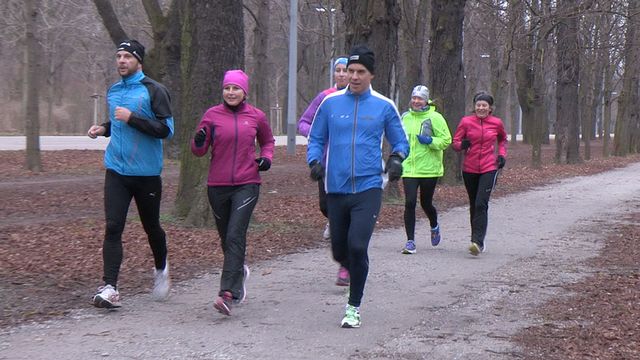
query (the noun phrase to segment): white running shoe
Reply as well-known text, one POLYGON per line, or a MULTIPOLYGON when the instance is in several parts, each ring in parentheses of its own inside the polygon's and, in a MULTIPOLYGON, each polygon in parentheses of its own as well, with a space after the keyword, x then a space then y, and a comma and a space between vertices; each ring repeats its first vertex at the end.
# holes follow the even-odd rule
POLYGON ((331 237, 330 230, 330 226, 328 222, 325 227, 325 229, 323 233, 323 239, 325 240, 329 240, 331 237))
POLYGON ((156 301, 162 301, 166 300, 169 294, 170 288, 169 265, 167 261, 163 270, 154 269, 154 287, 152 293, 152 298, 156 301))
POLYGON ((119 292, 111 285, 107 284, 98 288, 98 292, 92 297, 92 302, 95 307, 108 309, 121 307, 119 292))

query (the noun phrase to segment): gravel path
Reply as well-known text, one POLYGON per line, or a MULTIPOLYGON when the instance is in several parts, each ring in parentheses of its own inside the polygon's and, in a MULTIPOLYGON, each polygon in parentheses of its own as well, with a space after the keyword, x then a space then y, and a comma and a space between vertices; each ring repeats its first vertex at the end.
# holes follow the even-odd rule
POLYGON ((444 239, 436 249, 427 244, 428 228, 423 222, 418 230, 418 253, 410 256, 399 254, 405 239, 403 229, 377 232, 372 239, 370 251, 370 272, 361 311, 363 323, 361 329, 341 329, 339 325, 346 299, 345 289, 332 285, 337 267, 331 260, 328 249, 319 249, 285 257, 252 266, 247 303, 233 309, 233 316, 225 317, 212 310, 213 295, 217 292, 218 274, 211 274, 174 288, 170 299, 164 303, 153 303, 148 295, 124 298, 124 307, 116 311, 88 308, 76 310, 66 319, 19 327, 0 334, 0 359, 333 359, 514 359, 520 354, 508 338, 518 329, 539 322, 528 313, 549 297, 562 295, 561 285, 581 278, 591 271, 580 263, 598 252, 602 244, 603 224, 619 216, 640 200, 640 163, 594 176, 573 178, 528 192, 491 201, 487 252, 475 258, 466 253, 469 230, 467 208, 458 208, 439 214, 444 239))

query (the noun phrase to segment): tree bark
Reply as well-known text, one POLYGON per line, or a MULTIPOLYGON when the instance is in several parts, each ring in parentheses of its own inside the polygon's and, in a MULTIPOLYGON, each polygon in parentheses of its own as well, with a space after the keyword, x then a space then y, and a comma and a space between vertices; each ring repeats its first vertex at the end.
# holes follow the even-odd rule
MULTIPOLYGON (((463 42, 462 34, 463 32, 464 12, 466 0, 432 0, 431 11, 431 38, 428 61, 428 70, 431 75, 431 92, 443 100, 439 111, 447 121, 450 129, 453 134, 465 112, 465 103, 464 68, 462 60, 463 42)), ((446 150, 444 156, 444 162, 445 174, 442 181, 450 184, 459 181, 461 177, 461 155, 455 153, 451 150, 446 150)))
POLYGON ((615 130, 613 154, 617 156, 626 156, 632 149, 632 141, 633 127, 637 125, 638 121, 638 113, 637 104, 639 100, 638 96, 640 76, 639 72, 640 68, 640 49, 638 48, 640 43, 638 28, 640 24, 638 12, 640 8, 638 1, 630 1, 627 10, 627 29, 625 37, 624 60, 624 72, 622 82, 622 90, 618 99, 618 111, 615 130))
POLYGON ((197 158, 190 152, 190 138, 206 109, 220 102, 222 91, 222 81, 225 70, 244 68, 244 39, 242 10, 242 2, 235 0, 226 0, 213 3, 194 0, 189 0, 182 3, 183 22, 181 59, 182 79, 182 117, 180 125, 187 129, 178 140, 182 147, 180 158, 180 176, 175 205, 176 215, 192 225, 201 226, 213 223, 206 193, 205 179, 209 168, 209 157, 197 158))
POLYGON ((564 0, 559 2, 558 8, 563 10, 567 15, 560 19, 557 27, 558 49, 563 49, 557 52, 557 84, 556 97, 557 101, 556 138, 556 150, 555 159, 557 163, 578 163, 582 161, 579 154, 580 122, 580 113, 575 105, 580 103, 579 90, 580 58, 578 36, 578 18, 575 14, 577 7, 576 0, 564 0))

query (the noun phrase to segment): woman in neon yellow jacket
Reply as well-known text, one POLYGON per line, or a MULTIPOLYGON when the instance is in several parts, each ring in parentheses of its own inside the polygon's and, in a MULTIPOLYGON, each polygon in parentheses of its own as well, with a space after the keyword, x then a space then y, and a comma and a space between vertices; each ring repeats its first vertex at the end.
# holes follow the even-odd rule
POLYGON ((432 202, 438 179, 444 175, 443 152, 451 143, 452 139, 447 123, 441 114, 436 111, 435 105, 429 102, 429 89, 425 86, 419 85, 413 88, 409 110, 402 115, 402 121, 410 146, 409 155, 403 163, 403 173, 402 177, 405 196, 405 204, 404 219, 407 241, 402 253, 407 254, 416 254, 415 234, 416 208, 418 189, 420 190, 420 205, 429 219, 431 230, 431 246, 437 246, 441 238, 437 215, 437 211, 432 202))

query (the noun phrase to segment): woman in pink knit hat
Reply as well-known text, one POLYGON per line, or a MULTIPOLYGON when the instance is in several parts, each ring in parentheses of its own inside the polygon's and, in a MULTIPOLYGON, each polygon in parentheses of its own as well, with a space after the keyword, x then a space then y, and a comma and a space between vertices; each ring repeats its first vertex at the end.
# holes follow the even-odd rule
POLYGON ((264 113, 247 102, 249 91, 249 77, 241 70, 230 70, 225 73, 222 85, 223 103, 215 106, 206 111, 199 124, 191 144, 192 153, 199 157, 203 156, 210 150, 211 160, 207 183, 208 187, 208 198, 212 209, 224 256, 224 260, 218 296, 213 307, 224 315, 231 315, 231 305, 241 303, 246 297, 246 281, 249 275, 249 268, 245 265, 246 235, 252 213, 258 200, 261 181, 259 172, 269 170, 272 160, 275 142, 269 123, 264 113), (256 157, 256 139, 260 149, 260 155, 256 157))

